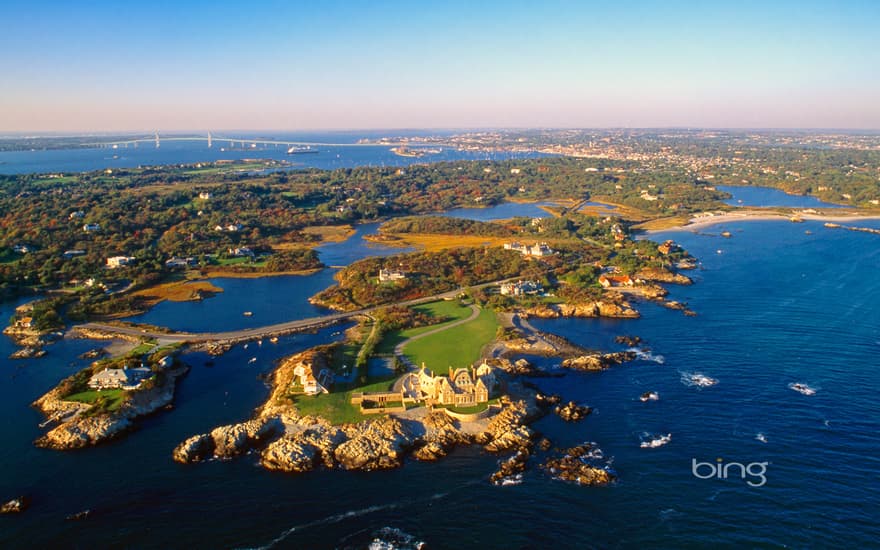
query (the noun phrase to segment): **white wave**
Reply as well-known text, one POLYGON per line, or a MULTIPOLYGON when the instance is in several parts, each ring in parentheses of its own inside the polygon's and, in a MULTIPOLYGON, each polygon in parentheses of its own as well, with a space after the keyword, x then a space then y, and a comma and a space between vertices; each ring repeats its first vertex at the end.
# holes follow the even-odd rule
POLYGON ((397 528, 388 527, 384 527, 374 534, 374 538, 367 548, 370 550, 419 550, 425 547, 425 543, 416 539, 415 537, 397 528))
POLYGON ((513 486, 521 484, 523 480, 523 477, 521 473, 519 473, 512 476, 507 477, 502 479, 495 484, 499 486, 513 486))
POLYGON ((802 394, 808 396, 816 395, 817 389, 813 388, 806 384, 798 382, 795 382, 788 385, 789 388, 802 394))
POLYGON ((767 443, 767 439, 764 433, 757 433, 755 439, 763 443, 767 443))
POLYGON ((643 439, 640 444, 640 448, 656 448, 665 445, 671 441, 671 432, 670 434, 662 435, 656 436, 658 435, 643 434, 643 439))
POLYGON ((634 352, 639 360, 651 361, 660 364, 664 364, 665 360, 664 356, 654 354, 648 350, 645 350, 637 348, 628 348, 627 351, 634 352))
POLYGON ((652 391, 650 392, 646 392, 641 395, 639 399, 643 402, 652 401, 658 401, 660 397, 658 392, 652 391))
POLYGON ((681 372, 681 380, 684 385, 694 387, 710 387, 717 384, 719 380, 697 372, 681 372))

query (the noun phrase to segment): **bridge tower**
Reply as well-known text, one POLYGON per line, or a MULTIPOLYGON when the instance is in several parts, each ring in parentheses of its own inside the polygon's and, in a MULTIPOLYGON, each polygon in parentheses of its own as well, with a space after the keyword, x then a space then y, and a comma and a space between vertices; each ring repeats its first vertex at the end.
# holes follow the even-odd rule
POLYGON ((208 148, 212 148, 212 138, 211 133, 212 132, 208 131, 207 136, 207 142, 208 148))
POLYGON ((159 135, 157 130, 155 133, 155 145, 157 149, 160 147, 160 140, 159 135))

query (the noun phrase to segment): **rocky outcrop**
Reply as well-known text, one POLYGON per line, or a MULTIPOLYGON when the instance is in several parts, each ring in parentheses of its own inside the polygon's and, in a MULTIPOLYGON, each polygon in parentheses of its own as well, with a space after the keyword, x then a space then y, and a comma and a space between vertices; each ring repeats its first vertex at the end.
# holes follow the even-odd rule
POLYGON ((27 500, 23 497, 18 497, 8 501, 0 506, 0 514, 17 514, 21 513, 26 509, 27 505, 27 500))
POLYGON ((92 417, 78 417, 56 427, 35 441, 35 446, 60 450, 77 449, 93 445, 112 438, 131 428, 132 424, 130 419, 123 415, 100 415, 92 417))
POLYGON ((600 486, 607 485, 614 481, 616 477, 608 469, 599 467, 592 463, 593 445, 585 444, 562 451, 563 456, 549 459, 541 466, 556 479, 572 482, 582 485, 591 486, 600 486))
POLYGON ((529 412, 524 402, 507 403, 500 413, 496 414, 489 422, 486 432, 478 436, 477 441, 484 444, 486 449, 491 452, 498 452, 528 448, 531 444, 534 433, 525 424, 529 412))
POLYGON ((214 442, 212 437, 208 434, 200 434, 187 439, 176 447, 172 454, 173 460, 179 463, 194 463, 205 459, 211 456, 214 450, 214 442))
POLYGON ((454 422, 448 415, 441 411, 435 411, 428 414, 422 422, 426 432, 420 439, 424 444, 413 452, 413 458, 424 461, 434 461, 446 456, 451 449, 458 445, 472 443, 472 438, 457 429, 454 422))
POLYGON ((46 355, 46 351, 41 348, 37 347, 32 347, 28 346, 21 349, 9 355, 9 359, 25 359, 38 358, 42 357, 46 355))
POLYGON ((302 472, 311 470, 321 465, 331 468, 337 465, 333 450, 348 438, 344 432, 337 428, 329 426, 316 425, 295 434, 284 436, 270 443, 263 451, 261 455, 261 465, 270 470, 289 472, 302 472))
POLYGON ((693 283, 691 279, 685 275, 679 274, 664 268, 654 267, 647 268, 644 268, 637 272, 636 277, 643 280, 649 281, 685 285, 689 285, 693 283))
POLYGON ((350 438, 338 446, 334 451, 334 457, 339 466, 348 470, 372 470, 393 468, 400 465, 406 450, 414 445, 415 437, 398 419, 388 416, 368 420, 359 424, 347 426, 346 434, 350 438))
POLYGON ((77 449, 98 444, 118 436, 134 427, 134 420, 142 416, 150 414, 172 403, 177 379, 188 371, 188 366, 182 365, 163 372, 161 384, 146 389, 129 392, 127 400, 116 410, 108 412, 100 411, 91 413, 93 405, 66 401, 63 398, 68 388, 62 383, 32 404, 47 416, 47 422, 59 422, 61 423, 34 442, 35 446, 60 450, 77 449))
POLYGON ((568 422, 576 422, 582 420, 592 413, 592 408, 587 406, 581 406, 570 400, 567 404, 555 406, 554 411, 559 417, 568 422))
POLYGON ((265 417, 250 420, 242 423, 223 426, 214 429, 210 434, 214 447, 214 456, 218 458, 229 458, 243 453, 260 446, 269 438, 284 430, 278 418, 272 417, 265 417))
POLYGON ((629 347, 635 347, 639 345, 642 341, 641 337, 632 335, 620 335, 615 337, 615 342, 619 344, 625 345, 629 347))
POLYGON ((600 300, 599 301, 575 304, 545 304, 528 309, 523 312, 526 317, 549 318, 571 317, 586 318, 604 317, 617 318, 638 318, 640 314, 625 301, 600 300))
POLYGON ((626 351, 604 354, 592 354, 564 360, 561 367, 577 370, 592 371, 606 370, 612 366, 636 359, 637 355, 634 351, 626 351))
POLYGON ((519 483, 526 468, 528 459, 532 455, 528 449, 521 449, 520 451, 504 460, 500 461, 498 469, 490 475, 489 481, 495 485, 507 485, 519 483))

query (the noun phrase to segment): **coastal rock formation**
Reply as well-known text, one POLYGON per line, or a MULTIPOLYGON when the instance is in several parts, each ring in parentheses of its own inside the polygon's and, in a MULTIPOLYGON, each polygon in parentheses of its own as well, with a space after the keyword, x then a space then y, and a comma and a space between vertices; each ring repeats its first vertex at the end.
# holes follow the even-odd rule
POLYGON ((243 453, 258 446, 268 438, 276 434, 284 428, 277 417, 263 417, 236 424, 218 427, 209 433, 214 445, 214 455, 218 458, 229 458, 243 453))
POLYGON ((320 425, 316 425, 295 434, 284 436, 270 443, 263 451, 261 455, 261 465, 270 470, 289 472, 302 472, 311 470, 320 465, 332 468, 336 463, 334 452, 335 448, 346 440, 346 435, 338 428, 320 425))
POLYGON ((398 419, 388 416, 368 420, 355 425, 347 425, 346 434, 351 438, 340 445, 334 450, 334 457, 341 467, 348 470, 370 470, 394 468, 400 465, 406 449, 413 445, 415 437, 398 419))
POLYGON ((567 359, 562 362, 562 367, 577 370, 591 371, 604 370, 612 366, 636 359, 637 355, 634 351, 614 352, 616 353, 586 355, 574 358, 567 359))
POLYGON ((559 417, 568 422, 576 422, 584 419, 592 412, 592 408, 588 406, 581 406, 570 400, 566 405, 559 405, 555 407, 554 411, 559 417))
POLYGON ((60 450, 77 449, 96 444, 109 439, 131 428, 131 421, 128 417, 121 415, 102 415, 91 417, 78 417, 59 425, 35 441, 35 446, 60 450))
POLYGON ((541 466, 556 479, 572 482, 582 485, 591 486, 600 486, 607 485, 615 480, 615 476, 606 469, 594 466, 591 462, 593 447, 590 443, 563 450, 563 457, 549 459, 541 466))
POLYGON ((629 347, 635 347, 639 345, 642 341, 641 337, 632 335, 620 335, 615 337, 615 342, 619 344, 625 345, 629 347))
POLYGON ((523 312, 527 317, 548 318, 573 317, 584 318, 604 317, 617 318, 638 318, 640 314, 625 301, 600 300, 600 301, 575 304, 545 304, 528 309, 523 312))
POLYGON ((66 401, 62 398, 70 391, 65 380, 31 405, 47 416, 47 422, 61 422, 59 424, 34 442, 35 446, 60 450, 76 449, 97 444, 113 438, 134 427, 133 419, 150 414, 170 404, 173 399, 176 380, 188 371, 188 367, 184 365, 164 372, 164 383, 147 389, 130 392, 128 399, 115 411, 90 414, 92 405, 66 401))
POLYGON ((489 479, 492 484, 497 485, 506 485, 519 483, 526 468, 527 462, 531 454, 528 449, 522 449, 508 458, 499 462, 499 468, 491 474, 489 479))
POLYGON ((676 273, 667 269, 658 267, 648 267, 640 270, 636 275, 636 277, 646 281, 650 281, 684 285, 689 285, 694 282, 688 277, 684 275, 676 273))
POLYGON ((424 461, 433 461, 446 456, 451 449, 457 445, 470 443, 473 439, 457 429, 453 420, 445 413, 441 411, 435 411, 428 414, 421 423, 427 432, 420 438, 425 444, 414 451, 413 458, 424 461))
POLYGON ((484 443, 487 451, 494 452, 499 452, 511 450, 520 450, 530 446, 534 434, 531 429, 524 425, 529 414, 525 402, 519 401, 514 403, 509 403, 503 407, 502 411, 495 415, 488 424, 486 432, 478 436, 477 442, 484 443))
POLYGON ((548 407, 559 404, 563 398, 559 394, 555 394, 549 395, 541 393, 536 394, 536 404, 540 407, 548 407))
POLYGON ((17 497, 1 505, 0 506, 0 514, 18 514, 24 511, 27 506, 27 502, 25 497, 17 497))
POLYGON ((173 460, 180 463, 194 463, 205 459, 213 454, 214 446, 213 438, 208 434, 200 434, 187 439, 176 447, 172 454, 173 460))
POLYGON ((23 359, 38 358, 42 357, 46 355, 46 351, 39 347, 33 347, 29 346, 21 349, 9 355, 9 359, 23 359))

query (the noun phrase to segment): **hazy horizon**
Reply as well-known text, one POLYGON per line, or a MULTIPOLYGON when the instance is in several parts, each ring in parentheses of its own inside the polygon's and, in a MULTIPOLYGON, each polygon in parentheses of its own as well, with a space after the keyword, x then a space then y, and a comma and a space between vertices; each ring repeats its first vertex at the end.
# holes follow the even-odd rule
POLYGON ((340 1, 300 5, 272 1, 243 4, 231 2, 177 4, 165 1, 127 4, 99 1, 86 6, 47 1, 8 6, 0 46, 9 53, 0 58, 0 72, 6 81, 0 92, 0 133, 92 133, 175 132, 253 128, 257 131, 329 131, 391 129, 548 128, 844 129, 857 131, 880 130, 880 32, 880 4, 855 0, 835 3, 804 1, 713 3, 632 1, 609 4, 556 1, 532 5, 521 2, 428 2, 417 5, 394 1, 369 4, 340 1))

